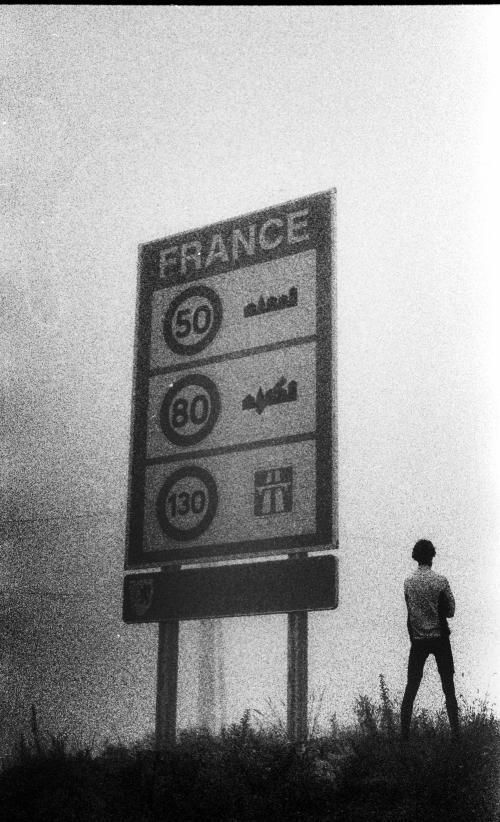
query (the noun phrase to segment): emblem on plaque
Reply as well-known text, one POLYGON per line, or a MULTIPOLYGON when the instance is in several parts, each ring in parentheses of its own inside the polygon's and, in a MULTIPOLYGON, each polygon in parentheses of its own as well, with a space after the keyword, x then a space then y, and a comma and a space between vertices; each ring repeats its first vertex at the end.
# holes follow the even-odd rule
POLYGON ((138 617, 144 616, 152 605, 154 592, 154 579, 150 577, 146 577, 142 580, 136 579, 129 581, 129 596, 131 605, 134 612, 138 617))

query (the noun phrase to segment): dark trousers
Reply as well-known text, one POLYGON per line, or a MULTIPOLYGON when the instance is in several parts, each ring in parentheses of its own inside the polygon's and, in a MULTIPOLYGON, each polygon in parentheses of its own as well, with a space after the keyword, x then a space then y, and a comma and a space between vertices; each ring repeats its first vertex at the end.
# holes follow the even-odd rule
POLYGON ((429 654, 434 654, 446 702, 446 707, 452 731, 457 734, 459 725, 458 718, 458 709, 453 678, 454 674, 454 668, 453 659, 449 637, 435 639, 423 640, 414 640, 411 645, 408 664, 408 678, 401 708, 401 728, 403 737, 408 738, 414 701, 421 682, 425 663, 429 654))

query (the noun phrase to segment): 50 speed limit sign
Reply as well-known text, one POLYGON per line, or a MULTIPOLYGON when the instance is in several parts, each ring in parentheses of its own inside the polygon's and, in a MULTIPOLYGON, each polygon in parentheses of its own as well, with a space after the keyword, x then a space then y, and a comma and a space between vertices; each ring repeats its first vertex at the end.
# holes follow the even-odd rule
POLYGON ((190 446, 201 442, 213 429, 219 416, 221 405, 219 392, 214 382, 206 376, 201 374, 189 374, 173 383, 167 392, 162 403, 160 411, 160 425, 163 432, 169 441, 178 446, 190 446))
POLYGON ((218 294, 212 289, 204 285, 199 285, 185 289, 174 298, 165 315, 163 323, 163 334, 166 344, 174 353, 189 356, 200 353, 212 342, 219 330, 222 320, 222 303, 218 294))

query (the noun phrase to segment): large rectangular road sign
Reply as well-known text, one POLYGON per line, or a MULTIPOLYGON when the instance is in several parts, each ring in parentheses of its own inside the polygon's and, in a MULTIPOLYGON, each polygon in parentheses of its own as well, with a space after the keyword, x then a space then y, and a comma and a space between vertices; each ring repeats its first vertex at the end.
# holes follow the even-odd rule
POLYGON ((140 247, 133 414, 126 568, 288 553, 316 546, 330 548, 337 535, 335 332, 334 222, 335 196, 333 190, 146 244, 140 247))
POLYGON ((181 620, 218 618, 281 613, 290 613, 296 611, 335 609, 338 605, 338 571, 336 558, 331 555, 310 557, 296 561, 283 560, 187 569, 176 572, 159 572, 128 575, 124 581, 123 620, 130 623, 159 622, 171 619, 181 620))

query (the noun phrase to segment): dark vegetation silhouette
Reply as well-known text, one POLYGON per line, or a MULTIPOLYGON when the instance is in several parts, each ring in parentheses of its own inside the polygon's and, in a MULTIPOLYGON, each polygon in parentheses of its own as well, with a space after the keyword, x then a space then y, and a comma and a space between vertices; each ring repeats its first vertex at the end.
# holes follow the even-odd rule
POLYGON ((500 724, 485 701, 462 706, 460 740, 452 738, 445 711, 432 715, 424 710, 415 714, 410 742, 404 742, 400 736, 398 710, 381 675, 379 702, 360 695, 355 703, 356 725, 342 729, 333 716, 328 732, 314 733, 300 751, 288 742, 282 726, 260 727, 252 721, 252 712, 247 709, 240 721, 222 730, 216 737, 204 731, 182 731, 176 745, 166 752, 154 752, 151 737, 130 747, 109 744, 98 753, 89 748, 72 749, 64 737, 41 733, 33 707, 30 739, 21 738, 16 754, 4 762, 0 777, 0 805, 3 819, 13 822, 192 822, 199 820, 235 822, 280 821, 379 822, 500 822, 500 724))

